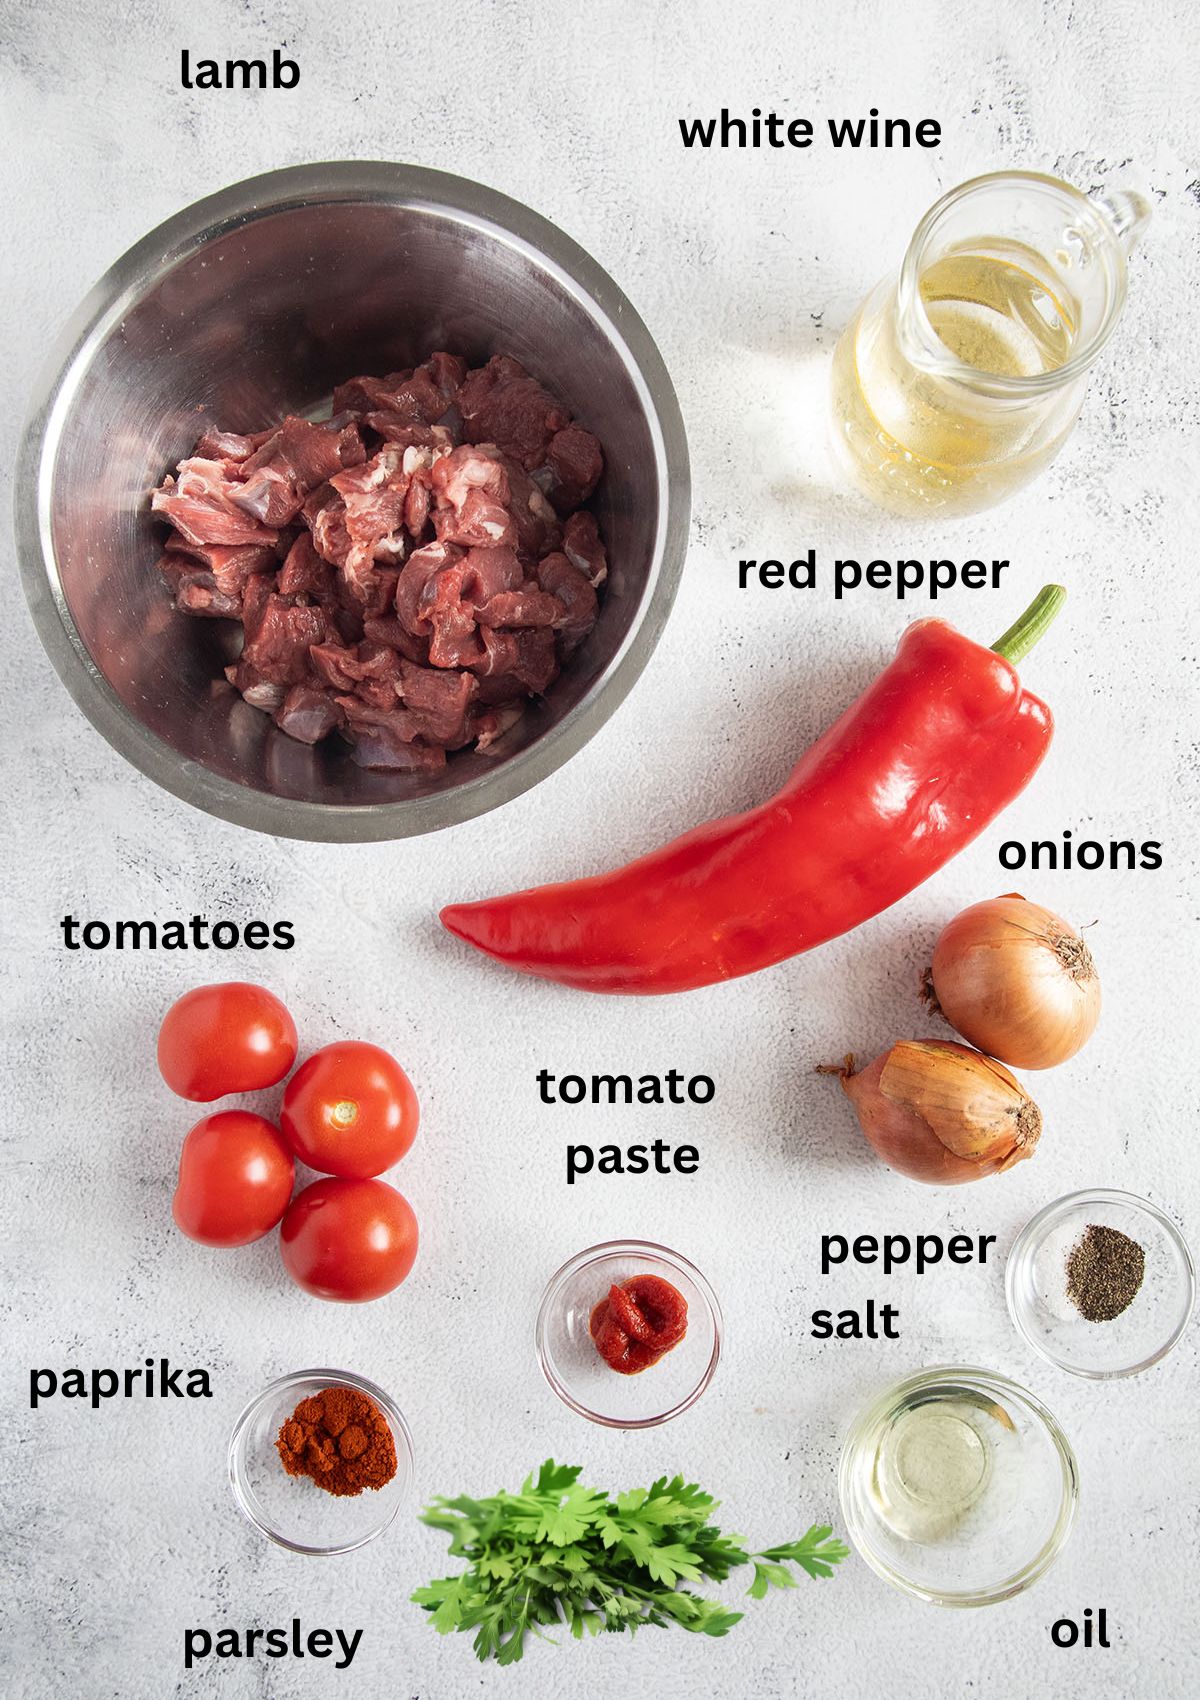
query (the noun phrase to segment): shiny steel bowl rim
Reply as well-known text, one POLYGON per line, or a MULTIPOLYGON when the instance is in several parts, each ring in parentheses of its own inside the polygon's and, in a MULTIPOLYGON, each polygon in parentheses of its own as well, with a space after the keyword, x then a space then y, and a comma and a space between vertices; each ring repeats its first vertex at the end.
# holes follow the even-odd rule
POLYGON ((226 821, 282 837, 331 842, 381 841, 426 833, 476 817, 523 794, 580 750, 628 695, 652 654, 670 613, 682 571, 690 516, 690 474, 683 419, 665 364, 640 316, 603 268, 549 220, 485 185, 428 168, 381 161, 334 161, 289 167, 248 178, 201 199, 154 228, 123 254, 94 285, 62 331, 36 383, 18 458, 15 485, 15 530, 22 585, 39 637, 63 685, 94 728, 138 770, 177 797, 226 821), (638 396, 654 446, 660 497, 651 568, 639 608, 619 649, 579 702, 534 742, 490 772, 436 794, 385 804, 335 805, 285 798, 239 785, 180 755, 133 714, 97 669, 72 619, 60 581, 51 534, 52 478, 60 434, 81 380, 96 350, 145 291, 185 259, 240 225, 314 202, 409 205, 442 213, 523 251, 601 323, 638 396))

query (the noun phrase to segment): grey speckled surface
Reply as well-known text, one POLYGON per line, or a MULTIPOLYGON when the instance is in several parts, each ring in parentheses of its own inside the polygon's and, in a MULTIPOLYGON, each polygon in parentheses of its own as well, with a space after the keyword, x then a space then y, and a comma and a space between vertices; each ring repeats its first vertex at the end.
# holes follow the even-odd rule
POLYGON ((1023 1350, 1006 1319, 999 1270, 821 1282, 814 1253, 820 1230, 995 1231, 1001 1253, 1034 1208, 1081 1184, 1113 1184, 1149 1194, 1198 1235, 1195 940, 1197 403, 1195 308, 1200 256, 1196 13, 1182 2, 962 6, 591 5, 583 18, 548 4, 356 7, 15 0, 0 24, 7 354, 0 372, 0 460, 5 480, 42 349, 95 276, 143 231, 189 200, 251 172, 316 156, 402 157, 479 177, 562 222, 625 286, 658 340, 681 394, 694 459, 695 528, 680 602, 650 671, 611 723, 567 769, 501 813, 430 840, 353 850, 273 843, 200 816, 135 776, 77 715, 34 641, 4 542, 7 821, 3 1313, 3 1686, 6 1696, 468 1697, 917 1696, 938 1700, 1179 1700, 1198 1691, 1193 1582, 1197 1548, 1196 1329, 1157 1372, 1110 1388, 1073 1381, 1023 1350), (1084 1492, 1078 1531, 1058 1568, 1026 1597, 983 1614, 936 1612, 894 1594, 855 1561, 831 1584, 770 1599, 724 1643, 663 1636, 536 1650, 515 1673, 477 1670, 465 1640, 439 1642, 405 1597, 444 1567, 443 1541, 406 1518, 374 1549, 321 1565, 273 1550, 239 1522, 222 1475, 232 1418, 269 1376, 326 1359, 374 1375, 398 1396, 414 1427, 420 1495, 511 1483, 548 1452, 619 1488, 680 1466, 720 1492, 730 1524, 768 1542, 833 1515, 836 1441, 856 1405, 887 1377, 955 1356, 1007 1370, 1047 1399, 1079 1448, 1084 1492), (450 946, 430 923, 438 900, 603 864, 713 811, 755 799, 890 650, 904 616, 891 598, 739 594, 737 554, 793 554, 1007 555, 1009 597, 958 592, 943 609, 972 633, 991 634, 1047 576, 1071 585, 1070 613, 1029 674, 1053 701, 1061 728, 1047 769, 1003 824, 898 909, 813 957, 681 1003, 596 1002, 505 978, 450 946), (921 532, 854 506, 832 486, 819 438, 824 371, 836 329, 942 187, 1003 163, 1061 171, 1085 186, 1125 174, 1151 191, 1158 216, 1134 268, 1131 306, 1069 449, 1042 482, 994 514, 921 532), (421 1087, 425 1129, 400 1178, 423 1220, 423 1255, 400 1295, 351 1313, 309 1301, 282 1281, 271 1241, 236 1256, 206 1254, 170 1229, 171 1167, 189 1112, 158 1083, 149 1056, 164 1003, 213 967, 212 957, 64 954, 56 925, 64 910, 87 916, 203 914, 295 920, 300 946, 285 957, 220 959, 283 992, 312 1044, 351 1033, 391 1043, 421 1087), (869 1053, 922 1024, 912 987, 939 923, 960 905, 1013 882, 996 867, 999 837, 1053 836, 1064 829, 1163 840, 1161 872, 1042 877, 1036 895, 1095 929, 1109 997, 1101 1037, 1079 1060, 1037 1084, 1049 1127, 1037 1160, 996 1183, 952 1195, 914 1189, 877 1166, 810 1064, 850 1046, 869 1053), (729 1353, 706 1399, 677 1423, 642 1436, 602 1433, 555 1404, 530 1357, 531 1320, 545 1276, 576 1248, 614 1233, 664 1238, 699 1261, 725 1301, 729 1353), (881 109, 942 120, 935 153, 682 154, 674 118, 725 104, 823 116, 881 109), (131 1363, 161 1353, 212 1369, 212 1402, 26 1408, 29 1367, 131 1363), (712 1109, 599 1116, 537 1106, 532 1075, 537 1067, 708 1071, 719 1085, 712 1109), (181 1669, 184 1627, 289 1623, 365 1630, 354 1666, 336 1676, 312 1661, 181 1669), (704 1158, 696 1178, 562 1184, 568 1135, 695 1137, 704 1158), (297 94, 182 93, 177 52, 250 55, 281 41, 303 65, 297 94), (814 1304, 874 1292, 901 1305, 901 1341, 817 1347, 803 1321, 814 1304), (1112 1650, 1055 1651, 1048 1624, 1105 1605, 1112 1650))

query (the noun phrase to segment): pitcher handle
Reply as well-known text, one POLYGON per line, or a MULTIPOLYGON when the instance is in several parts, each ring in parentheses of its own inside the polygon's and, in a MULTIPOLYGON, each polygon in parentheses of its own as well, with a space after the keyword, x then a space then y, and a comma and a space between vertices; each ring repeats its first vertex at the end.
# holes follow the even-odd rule
POLYGON ((1104 213, 1127 258, 1143 235, 1152 215, 1153 207, 1148 198, 1136 190, 1118 188, 1103 191, 1091 197, 1094 204, 1104 213))

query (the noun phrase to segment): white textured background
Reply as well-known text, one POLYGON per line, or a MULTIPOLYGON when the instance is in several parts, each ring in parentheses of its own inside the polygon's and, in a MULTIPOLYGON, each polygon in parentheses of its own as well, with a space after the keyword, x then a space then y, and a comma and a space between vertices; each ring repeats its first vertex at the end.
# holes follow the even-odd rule
POLYGON ((557 220, 612 272, 644 315, 676 381, 691 440, 695 517, 684 585, 662 646, 628 703, 570 766, 503 811, 432 839, 348 849, 272 842, 195 813, 127 768, 72 707, 37 646, 4 541, 7 837, 5 1086, 2 1665, 7 1696, 556 1697, 702 1696, 1157 1697, 1179 1700, 1200 1690, 1195 1633, 1197 1332, 1149 1376, 1105 1388, 1062 1375, 1022 1348, 1005 1313, 1000 1268, 819 1280, 819 1231, 995 1231, 1002 1254, 1031 1212, 1065 1190, 1102 1183, 1149 1194, 1199 1238, 1195 1087, 1197 359, 1200 179, 1195 10, 1183 0, 1091 4, 668 4, 355 6, 9 0, 0 41, 6 352, 0 371, 0 458, 7 481, 27 396, 47 344, 94 277, 148 228, 192 199, 257 170, 323 156, 404 158, 478 177, 557 220), (328 1360, 376 1377, 399 1397, 416 1435, 419 1495, 510 1486, 549 1452, 617 1490, 681 1468, 723 1498, 727 1523, 766 1545, 833 1517, 837 1442, 855 1407, 887 1378, 952 1357, 1007 1370, 1044 1397, 1078 1446, 1084 1494, 1077 1531, 1059 1566, 1025 1598, 983 1613, 941 1613, 894 1594, 855 1559, 833 1582, 768 1599, 722 1643, 667 1633, 534 1650, 513 1673, 476 1667, 466 1637, 440 1642, 406 1595, 446 1568, 443 1540, 406 1515, 373 1549, 321 1565, 276 1551, 240 1522, 224 1481, 224 1443, 241 1404, 278 1372, 328 1360), (1006 595, 960 592, 939 606, 987 642, 1047 577, 1071 586, 1070 610, 1026 671, 1059 719, 1054 753, 1028 794, 975 847, 896 910, 807 960, 678 1002, 597 1001, 508 977, 444 939, 431 920, 439 901, 602 866, 709 814, 756 800, 882 662, 921 602, 735 591, 737 556, 803 553, 1010 556, 1006 595), (835 334, 929 203, 956 180, 1006 164, 1145 186, 1158 213, 1133 269, 1131 302, 1070 447, 1042 482, 993 515, 920 530, 857 507, 832 487, 820 436, 826 364, 835 334), (393 1047, 423 1096, 423 1133, 397 1178, 421 1215, 423 1254, 405 1289, 350 1311, 308 1300, 282 1278, 273 1239, 239 1254, 205 1253, 170 1227, 174 1161, 190 1112, 156 1078, 152 1036, 167 1001, 213 971, 262 977, 289 1000, 308 1045, 359 1035, 393 1047), (1101 1034, 1080 1060, 1036 1082, 1048 1128, 1036 1161, 981 1187, 941 1194, 900 1181, 875 1162, 813 1062, 920 1031, 915 982, 940 923, 962 905, 1013 884, 996 866, 1000 839, 1084 835, 1162 839, 1161 872, 1050 874, 1030 892, 1094 930, 1108 1000, 1101 1034), (532 1362, 532 1317, 547 1274, 578 1247, 614 1234, 663 1238, 701 1263, 725 1305, 729 1351, 704 1401, 674 1425, 628 1437, 593 1429, 555 1402, 532 1362), (682 152, 675 118, 727 105, 814 117, 882 111, 942 121, 936 152, 682 152), (75 915, 292 919, 300 942, 288 956, 66 955, 56 923, 75 915), (212 1368, 212 1402, 27 1406, 30 1367, 137 1363, 149 1352, 212 1368), (537 1105, 534 1070, 707 1071, 719 1088, 710 1109, 598 1113, 537 1105), (288 1624, 365 1630, 351 1670, 292 1660, 182 1670, 183 1628, 288 1624), (565 1142, 658 1134, 701 1146, 698 1176, 563 1182, 565 1142), (177 55, 253 56, 280 42, 303 67, 298 92, 183 93, 177 55), (818 1346, 806 1335, 809 1310, 874 1294, 901 1305, 902 1340, 818 1346), (1112 1650, 1054 1650, 1050 1622, 1106 1606, 1112 1650))

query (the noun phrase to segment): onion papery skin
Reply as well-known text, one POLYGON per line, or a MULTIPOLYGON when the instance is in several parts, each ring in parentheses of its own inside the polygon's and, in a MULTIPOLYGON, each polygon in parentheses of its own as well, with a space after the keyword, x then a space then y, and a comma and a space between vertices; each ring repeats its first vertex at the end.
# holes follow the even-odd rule
POLYGON ((854 1106, 865 1137, 885 1163, 908 1178, 930 1185, 958 1185, 1004 1171, 1032 1155, 1042 1132, 1041 1113, 1006 1067, 951 1040, 902 1041, 855 1074, 851 1057, 839 1072, 844 1091, 854 1106))
POLYGON ((1090 951, 1078 933, 1053 912, 1014 893, 968 907, 945 927, 934 950, 930 978, 935 1001, 945 1019, 971 1046, 1013 1067, 1037 1070, 1056 1066, 1075 1055, 1089 1040, 1100 1018, 1101 986, 1090 951))

